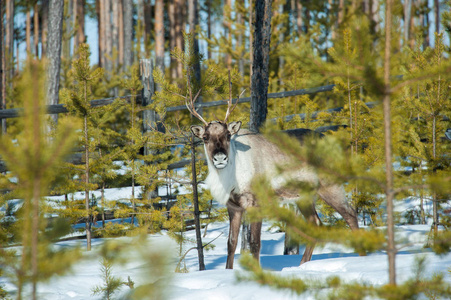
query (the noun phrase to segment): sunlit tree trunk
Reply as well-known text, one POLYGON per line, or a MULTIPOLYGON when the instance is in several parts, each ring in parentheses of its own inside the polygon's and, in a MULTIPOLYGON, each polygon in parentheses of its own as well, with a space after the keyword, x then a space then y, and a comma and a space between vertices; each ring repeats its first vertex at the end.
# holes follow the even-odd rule
POLYGON ((120 65, 123 65, 124 61, 124 29, 123 8, 123 2, 119 0, 118 7, 118 61, 120 65))
POLYGON ((26 12, 26 51, 30 53, 30 54, 32 53, 31 42, 31 19, 30 10, 28 6, 27 5, 26 12))
POLYGON ((84 20, 85 14, 85 0, 75 0, 74 3, 74 11, 77 27, 76 38, 75 36, 74 43, 74 54, 77 52, 79 45, 85 42, 85 24, 84 20))

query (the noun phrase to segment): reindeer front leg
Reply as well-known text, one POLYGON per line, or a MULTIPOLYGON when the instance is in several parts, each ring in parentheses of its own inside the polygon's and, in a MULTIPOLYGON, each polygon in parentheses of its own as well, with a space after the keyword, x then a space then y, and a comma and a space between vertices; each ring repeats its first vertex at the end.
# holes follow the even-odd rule
POLYGON ((226 269, 233 269, 234 256, 236 249, 238 240, 242 217, 244 209, 234 204, 229 201, 227 204, 230 225, 229 229, 228 248, 228 254, 227 258, 226 269))
POLYGON ((260 251, 261 247, 261 235, 262 221, 259 222, 251 223, 250 228, 251 231, 250 250, 254 258, 255 259, 259 262, 260 251))

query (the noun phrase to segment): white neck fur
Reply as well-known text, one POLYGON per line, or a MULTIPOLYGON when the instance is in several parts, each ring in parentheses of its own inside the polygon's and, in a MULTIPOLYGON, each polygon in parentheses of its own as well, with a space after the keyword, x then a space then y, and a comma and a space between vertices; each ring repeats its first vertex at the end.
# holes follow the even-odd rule
POLYGON ((230 197, 230 195, 233 189, 236 189, 237 185, 236 178, 236 152, 235 145, 233 137, 230 143, 229 159, 226 167, 222 169, 218 169, 214 166, 209 157, 206 148, 204 144, 204 149, 207 157, 207 161, 209 172, 207 177, 205 181, 214 199, 224 205, 226 204, 230 197))

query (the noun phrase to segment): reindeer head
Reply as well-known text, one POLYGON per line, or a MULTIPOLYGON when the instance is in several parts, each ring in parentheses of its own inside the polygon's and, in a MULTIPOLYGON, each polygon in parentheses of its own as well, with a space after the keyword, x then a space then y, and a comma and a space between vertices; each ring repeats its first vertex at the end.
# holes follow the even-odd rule
MULTIPOLYGON (((238 103, 239 99, 244 92, 244 89, 239 96, 234 105, 232 105, 232 101, 231 92, 229 94, 228 107, 224 121, 218 121, 206 122, 198 112, 196 111, 194 103, 200 94, 200 89, 195 97, 186 98, 186 105, 191 114, 203 122, 204 126, 195 125, 191 126, 191 130, 195 136, 203 140, 206 150, 208 158, 218 170, 226 167, 229 161, 230 151, 230 145, 231 137, 239 131, 241 127, 241 121, 227 123, 228 118, 238 103)), ((229 73, 229 91, 231 91, 231 87, 230 72, 229 73)))
POLYGON ((217 169, 222 169, 226 167, 229 161, 230 149, 230 143, 231 137, 239 131, 241 126, 241 121, 228 123, 224 122, 218 121, 213 121, 204 126, 194 125, 190 127, 193 134, 204 141, 206 153, 209 159, 217 169))

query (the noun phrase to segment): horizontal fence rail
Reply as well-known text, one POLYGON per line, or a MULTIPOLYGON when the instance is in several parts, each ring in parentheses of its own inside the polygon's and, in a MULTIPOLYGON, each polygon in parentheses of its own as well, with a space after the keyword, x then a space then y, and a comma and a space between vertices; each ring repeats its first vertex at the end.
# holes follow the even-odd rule
MULTIPOLYGON (((309 95, 323 92, 332 91, 335 85, 329 85, 311 88, 297 90, 272 93, 268 94, 268 98, 283 98, 302 95, 309 95)), ((132 95, 128 95, 120 97, 112 97, 101 99, 93 100, 90 102, 92 107, 98 107, 108 105, 112 103, 117 99, 122 99, 128 101, 131 99, 132 95)), ((22 108, 12 108, 10 109, 6 109, 0 110, 0 119, 18 118, 23 110, 22 108)), ((46 105, 46 114, 54 114, 67 113, 68 111, 64 104, 58 104, 54 105, 46 105)), ((226 100, 220 100, 208 102, 198 103, 194 104, 196 108, 204 108, 227 105, 228 101, 226 100)), ((179 106, 169 107, 165 110, 169 112, 185 110, 187 106, 181 105, 179 106)), ((239 98, 240 103, 250 102, 251 97, 239 98)), ((136 95, 136 101, 140 104, 142 101, 142 95, 136 95)), ((237 97, 231 101, 236 104, 237 97)))

